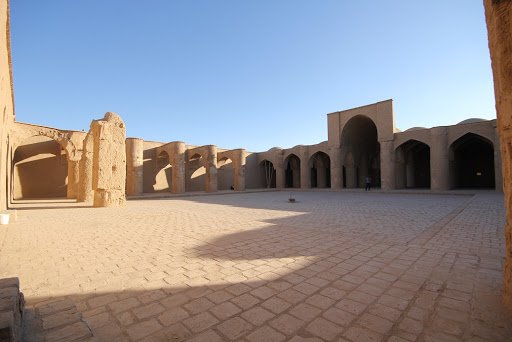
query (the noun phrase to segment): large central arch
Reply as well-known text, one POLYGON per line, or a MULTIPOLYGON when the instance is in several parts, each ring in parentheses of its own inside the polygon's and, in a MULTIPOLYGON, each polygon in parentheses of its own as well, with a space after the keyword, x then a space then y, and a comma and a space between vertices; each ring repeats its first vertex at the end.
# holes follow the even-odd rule
POLYGON ((354 188, 363 187, 365 177, 371 176, 373 186, 380 186, 380 146, 378 140, 377 128, 372 119, 362 115, 357 115, 350 119, 344 127, 341 138, 341 145, 343 169, 343 186, 349 188, 354 188))

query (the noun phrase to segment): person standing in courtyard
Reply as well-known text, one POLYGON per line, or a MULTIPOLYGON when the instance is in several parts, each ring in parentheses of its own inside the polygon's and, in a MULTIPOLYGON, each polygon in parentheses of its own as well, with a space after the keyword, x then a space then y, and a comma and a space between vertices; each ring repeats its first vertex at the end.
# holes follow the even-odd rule
POLYGON ((371 184, 372 180, 370 176, 368 174, 365 178, 365 185, 366 183, 365 191, 370 191, 371 187, 371 184))

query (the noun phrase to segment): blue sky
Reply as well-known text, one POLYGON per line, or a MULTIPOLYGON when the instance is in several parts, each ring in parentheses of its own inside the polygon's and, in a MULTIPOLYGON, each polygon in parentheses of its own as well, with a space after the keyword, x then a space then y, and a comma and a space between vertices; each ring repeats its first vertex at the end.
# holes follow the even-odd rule
POLYGON ((454 124, 469 117, 495 118, 493 86, 482 0, 387 1, 365 0, 352 1, 344 0, 149 0, 144 2, 132 0, 47 0, 43 1, 11 0, 11 32, 16 110, 17 120, 66 129, 87 130, 92 119, 101 118, 106 111, 116 111, 126 122, 128 136, 163 142, 179 140, 195 145, 214 144, 223 148, 246 148, 251 151, 264 151, 274 146, 289 147, 299 144, 314 144, 327 139, 327 113, 393 98, 396 126, 403 130, 415 126, 429 127, 454 124))

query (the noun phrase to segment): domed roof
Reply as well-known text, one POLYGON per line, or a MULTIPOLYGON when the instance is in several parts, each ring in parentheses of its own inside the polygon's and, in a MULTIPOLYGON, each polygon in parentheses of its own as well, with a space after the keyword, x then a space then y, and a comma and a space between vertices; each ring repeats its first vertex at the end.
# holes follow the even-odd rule
POLYGON ((485 121, 487 121, 481 118, 469 118, 471 119, 467 119, 460 122, 457 124, 465 124, 481 122, 485 121))
POLYGON ((427 129, 424 127, 413 127, 408 129, 407 128, 406 132, 409 131, 413 131, 427 129))

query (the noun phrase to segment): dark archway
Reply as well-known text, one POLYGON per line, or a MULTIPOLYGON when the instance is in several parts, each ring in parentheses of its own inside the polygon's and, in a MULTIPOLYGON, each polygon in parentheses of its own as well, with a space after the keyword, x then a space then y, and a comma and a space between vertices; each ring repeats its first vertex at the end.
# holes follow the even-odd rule
POLYGON ((168 192, 171 190, 172 176, 172 168, 170 164, 170 157, 166 151, 162 151, 156 158, 155 173, 154 171, 155 177, 153 185, 153 190, 156 192, 168 192))
POLYGON ((455 141, 450 147, 450 182, 451 188, 495 188, 494 150, 493 142, 477 134, 472 133, 468 133, 455 141))
POLYGON ((311 188, 331 188, 330 175, 330 158, 326 153, 322 152, 317 152, 312 155, 309 161, 311 188))
POLYGON ((395 151, 395 159, 396 165, 395 169, 396 175, 396 188, 430 188, 431 184, 430 157, 430 147, 425 143, 415 140, 409 140, 399 146, 395 151))
POLYGON ((341 140, 342 158, 344 170, 344 183, 347 188, 352 188, 363 187, 365 183, 364 181, 367 176, 370 176, 372 180, 372 186, 380 187, 380 145, 378 141, 377 127, 371 119, 362 115, 357 115, 349 120, 343 129, 341 140))
POLYGON ((299 158, 295 154, 291 154, 284 160, 285 172, 285 187, 290 188, 300 188, 301 180, 300 169, 301 171, 301 163, 299 158))
POLYGON ((12 164, 12 196, 13 200, 28 199, 65 198, 67 195, 67 182, 68 170, 66 150, 56 141, 45 136, 35 136, 26 140, 15 149, 12 164))
POLYGON ((273 163, 267 160, 264 160, 260 162, 259 167, 261 183, 261 187, 264 188, 276 188, 276 171, 274 167, 273 163))

